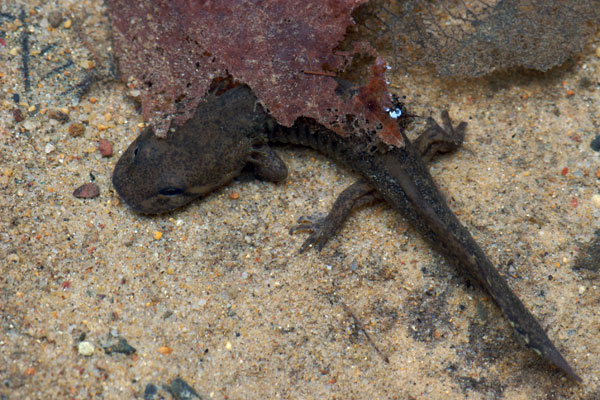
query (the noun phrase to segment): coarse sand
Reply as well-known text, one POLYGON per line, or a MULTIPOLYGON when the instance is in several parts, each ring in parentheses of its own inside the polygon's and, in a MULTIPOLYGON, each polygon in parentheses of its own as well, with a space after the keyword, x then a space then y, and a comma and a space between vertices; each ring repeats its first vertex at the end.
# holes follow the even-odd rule
POLYGON ((391 90, 403 97, 412 114, 437 117, 446 107, 454 121, 469 121, 466 140, 461 150, 433 161, 431 171, 451 206, 584 381, 577 385, 517 341, 508 323, 489 298, 445 262, 395 211, 383 202, 356 212, 322 252, 296 253, 306 235, 287 233, 299 216, 326 211, 336 197, 357 175, 311 150, 292 147, 278 149, 291 174, 283 185, 242 178, 179 211, 154 217, 138 216, 120 201, 109 181, 119 155, 144 127, 127 87, 109 78, 92 80, 94 72, 110 77, 109 23, 101 0, 0 2, 0 314, 0 399, 158 399, 172 383, 184 381, 205 399, 600 399, 600 284, 597 268, 572 268, 600 226, 600 154, 589 145, 600 133, 600 36, 592 39, 586 51, 567 65, 545 73, 507 73, 476 80, 441 80, 422 72, 391 71, 391 90), (75 198, 72 191, 87 182, 98 186, 99 196, 87 199, 75 198))

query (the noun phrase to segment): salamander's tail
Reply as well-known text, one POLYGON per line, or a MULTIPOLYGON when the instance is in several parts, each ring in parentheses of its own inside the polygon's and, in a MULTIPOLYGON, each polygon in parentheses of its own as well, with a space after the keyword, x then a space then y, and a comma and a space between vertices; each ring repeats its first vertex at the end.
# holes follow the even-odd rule
POLYGON ((397 185, 390 194, 380 190, 388 202, 396 204, 398 209, 406 208, 406 202, 411 203, 413 211, 405 215, 423 234, 440 251, 456 266, 462 269, 470 276, 477 280, 482 287, 488 292, 507 318, 525 345, 556 366, 578 382, 582 381, 556 348, 535 318, 512 291, 504 279, 498 272, 464 226, 460 222, 447 205, 445 200, 435 185, 425 165, 413 147, 409 143, 404 150, 382 155, 383 167, 387 171, 388 181, 380 187, 386 188, 397 185), (404 196, 398 195, 400 191, 404 196))

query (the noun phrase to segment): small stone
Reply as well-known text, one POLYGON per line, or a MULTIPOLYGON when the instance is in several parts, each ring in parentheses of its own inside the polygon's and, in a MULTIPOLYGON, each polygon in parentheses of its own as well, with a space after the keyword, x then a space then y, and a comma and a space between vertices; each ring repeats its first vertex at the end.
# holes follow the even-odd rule
POLYGON ((80 355, 87 356, 91 356, 94 352, 95 348, 94 348, 93 344, 87 341, 83 341, 78 344, 78 352, 80 355))
POLYGON ((18 123, 24 120, 25 119, 21 110, 17 108, 13 108, 11 111, 13 115, 14 120, 18 123))
POLYGON ((162 238, 163 234, 161 231, 155 231, 153 235, 153 238, 156 240, 160 240, 162 238))
POLYGON ((102 156, 105 157, 110 157, 113 153, 113 151, 112 144, 108 141, 104 139, 100 139, 99 142, 99 150, 102 156))
POLYGON ((201 400, 201 396, 195 391, 195 389, 188 384, 184 380, 180 378, 176 378, 171 384, 170 389, 171 392, 176 399, 181 399, 192 400, 196 398, 201 400))
POLYGON ((154 400, 158 392, 157 388, 154 384, 150 383, 146 385, 144 392, 144 400, 154 400))
POLYGON ((58 121, 63 124, 69 121, 69 115, 60 110, 50 110, 47 115, 51 119, 57 120, 58 121))
POLYGON ((158 352, 163 355, 167 355, 171 354, 173 350, 170 347, 166 346, 162 346, 158 348, 158 352))
POLYGON ((57 11, 53 11, 48 14, 47 18, 49 23, 52 28, 56 28, 62 23, 63 19, 61 12, 57 11))
POLYGON ((29 131, 32 131, 36 129, 37 127, 37 123, 30 119, 28 119, 23 122, 23 127, 29 131))
POLYGON ((578 82, 578 86, 583 89, 588 89, 594 85, 594 83, 590 78, 586 77, 582 77, 578 82))
POLYGON ((72 21, 71 19, 67 19, 64 24, 64 28, 69 30, 72 25, 72 21))
POLYGON ((84 69, 90 69, 94 67, 93 61, 88 60, 88 59, 83 58, 78 60, 77 61, 77 65, 84 69))
POLYGON ((86 183, 74 190, 73 195, 78 198, 94 198, 98 196, 99 194, 99 186, 93 183, 86 183))
POLYGON ((117 343, 112 343, 102 347, 107 354, 110 354, 114 352, 128 355, 136 353, 136 349, 129 344, 126 339, 120 337, 117 343))
POLYGON ((585 293, 586 289, 586 287, 584 286, 579 286, 578 291, 579 294, 582 295, 585 293))
POLYGON ((48 154, 54 151, 57 148, 51 143, 47 143, 45 146, 44 150, 46 154, 48 154))
POLYGON ((106 361, 101 359, 102 360, 97 360, 95 364, 95 367, 102 371, 107 371, 109 367, 106 361))
POLYGON ((77 137, 82 136, 85 131, 85 127, 86 126, 81 123, 75 122, 69 126, 68 130, 69 134, 73 137, 77 137))
POLYGON ((590 145, 591 149, 595 151, 600 152, 600 134, 593 139, 590 145))
POLYGON ((594 194, 592 197, 592 204, 593 204, 595 208, 600 209, 600 194, 594 194))
POLYGON ((240 193, 236 192, 233 192, 229 194, 230 199, 235 200, 239 199, 240 197, 240 193))
POLYGON ((15 253, 10 253, 6 258, 7 261, 15 263, 18 263, 20 259, 19 256, 15 253))

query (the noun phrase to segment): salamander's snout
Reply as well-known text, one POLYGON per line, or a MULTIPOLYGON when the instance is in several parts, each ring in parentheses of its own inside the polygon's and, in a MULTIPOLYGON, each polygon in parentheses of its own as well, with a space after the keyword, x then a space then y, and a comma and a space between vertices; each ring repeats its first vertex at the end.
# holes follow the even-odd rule
POLYGON ((146 214, 157 214, 167 212, 180 207, 188 203, 200 195, 190 192, 186 180, 186 174, 181 172, 178 166, 182 156, 167 139, 161 139, 156 137, 151 129, 146 129, 130 145, 118 161, 113 172, 112 181, 117 192, 124 202, 136 212, 146 214))

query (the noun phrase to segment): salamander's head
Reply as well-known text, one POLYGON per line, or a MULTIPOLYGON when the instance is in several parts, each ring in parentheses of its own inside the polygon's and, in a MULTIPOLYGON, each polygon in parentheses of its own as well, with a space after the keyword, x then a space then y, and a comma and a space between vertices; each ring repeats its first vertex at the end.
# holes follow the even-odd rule
POLYGON ((243 165, 235 151, 228 151, 227 144, 216 135, 183 127, 177 132, 169 132, 167 139, 158 138, 151 128, 146 128, 121 156, 115 167, 112 179, 114 187, 123 200, 136 212, 147 214, 158 214, 178 208, 228 182, 239 173, 243 165))

